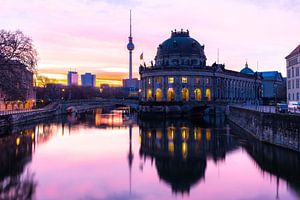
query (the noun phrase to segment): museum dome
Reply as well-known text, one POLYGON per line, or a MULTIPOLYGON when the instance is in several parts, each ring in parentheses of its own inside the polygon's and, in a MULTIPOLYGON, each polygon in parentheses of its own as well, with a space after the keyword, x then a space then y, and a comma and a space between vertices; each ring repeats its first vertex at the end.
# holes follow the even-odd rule
POLYGON ((204 53, 204 45, 202 46, 198 41, 194 39, 189 36, 189 30, 185 31, 181 30, 182 31, 176 31, 176 30, 171 32, 171 37, 158 46, 157 53, 155 59, 157 64, 159 65, 164 63, 165 64, 170 64, 165 62, 167 58, 168 59, 172 57, 173 59, 177 57, 178 61, 178 65, 184 64, 195 65, 205 64, 206 60, 206 57, 204 53), (194 60, 191 60, 187 61, 187 60, 180 62, 182 58, 193 58, 194 60), (196 63, 195 59, 198 59, 196 63))
POLYGON ((245 66, 240 72, 244 74, 253 75, 254 73, 254 71, 250 68, 248 67, 248 63, 246 62, 245 66))

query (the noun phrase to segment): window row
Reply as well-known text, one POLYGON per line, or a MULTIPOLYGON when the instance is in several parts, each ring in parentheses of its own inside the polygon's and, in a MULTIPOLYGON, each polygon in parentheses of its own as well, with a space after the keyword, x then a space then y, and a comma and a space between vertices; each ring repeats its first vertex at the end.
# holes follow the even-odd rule
POLYGON ((289 93, 288 96, 288 100, 291 101, 300 101, 300 99, 299 92, 295 93, 289 93))
POLYGON ((300 88, 300 83, 299 79, 295 79, 297 80, 295 81, 296 80, 289 80, 288 83, 288 89, 293 89, 298 88, 296 89, 300 88), (294 83, 296 82, 296 84, 294 83))
MULTIPOLYGON (((162 89, 158 88, 155 90, 154 97, 153 97, 151 89, 147 89, 146 94, 146 99, 149 100, 162 101, 163 99, 163 93, 162 89)), ((188 101, 190 100, 190 96, 189 91, 187 88, 183 88, 181 91, 181 97, 183 101, 188 101)), ((167 93, 167 101, 175 101, 175 92, 173 88, 168 88, 167 93)), ((200 101, 203 100, 202 96, 202 92, 200 88, 198 88, 194 90, 194 97, 196 101, 200 101)), ((211 91, 208 87, 205 91, 205 98, 207 101, 211 101, 211 91)))
POLYGON ((287 77, 289 78, 298 77, 300 76, 299 67, 294 68, 293 66, 292 69, 288 69, 287 73, 287 77))

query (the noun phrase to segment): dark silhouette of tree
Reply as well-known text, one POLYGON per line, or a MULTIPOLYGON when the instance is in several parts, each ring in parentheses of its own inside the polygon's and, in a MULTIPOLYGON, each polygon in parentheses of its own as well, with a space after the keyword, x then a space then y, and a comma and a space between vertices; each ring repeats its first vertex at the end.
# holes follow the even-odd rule
POLYGON ((33 46, 31 38, 25 36, 22 32, 18 30, 13 32, 4 30, 0 30, 0 61, 1 69, 9 69, 10 66, 12 62, 10 61, 16 61, 22 64, 26 67, 26 69, 32 72, 35 72, 35 68, 37 64, 37 52, 33 46))
POLYGON ((13 32, 4 30, 0 30, 0 74, 1 72, 0 81, 0 87, 2 91, 6 94, 6 100, 25 100, 29 90, 32 86, 33 82, 33 74, 36 70, 37 60, 37 53, 34 47, 30 38, 26 36, 20 31, 15 31, 13 32))

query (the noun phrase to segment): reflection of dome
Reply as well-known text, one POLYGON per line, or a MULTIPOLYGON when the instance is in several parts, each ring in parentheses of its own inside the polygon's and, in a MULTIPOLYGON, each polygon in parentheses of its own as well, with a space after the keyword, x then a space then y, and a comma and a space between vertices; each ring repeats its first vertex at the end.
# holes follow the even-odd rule
POLYGON ((193 185, 203 178, 205 174, 206 166, 206 162, 205 158, 199 158, 184 160, 176 158, 164 157, 158 158, 157 156, 156 161, 156 167, 160 178, 167 183, 171 185, 172 189, 175 193, 178 192, 184 193, 185 192, 189 192, 190 189, 192 185, 193 185))
POLYGON ((245 66, 240 72, 244 74, 253 75, 254 73, 254 71, 250 68, 248 67, 248 63, 246 62, 245 66))
POLYGON ((190 65, 188 64, 197 65, 204 65, 206 61, 206 57, 204 53, 204 46, 200 45, 199 42, 189 36, 189 31, 183 31, 183 30, 176 32, 176 30, 173 32, 172 30, 171 38, 167 39, 163 43, 159 45, 156 56, 155 60, 157 65, 162 65, 160 64, 165 63, 166 65, 172 64, 172 60, 168 60, 168 63, 169 64, 166 64, 166 60, 170 58, 175 59, 178 64, 183 65, 190 65))

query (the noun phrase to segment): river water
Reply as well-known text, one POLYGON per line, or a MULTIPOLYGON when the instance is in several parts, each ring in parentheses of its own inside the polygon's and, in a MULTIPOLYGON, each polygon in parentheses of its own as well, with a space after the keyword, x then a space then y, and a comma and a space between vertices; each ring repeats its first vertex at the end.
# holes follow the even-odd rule
POLYGON ((287 200, 292 199, 300 199, 300 158, 299 154, 259 142, 250 137, 237 128, 220 119, 211 119, 141 120, 134 116, 123 115, 121 110, 105 114, 99 109, 94 112, 77 116, 63 116, 40 123, 15 127, 1 130, 0 147, 0 199, 88 199, 92 200, 105 199, 196 199, 222 199, 226 200, 279 199, 287 200))

